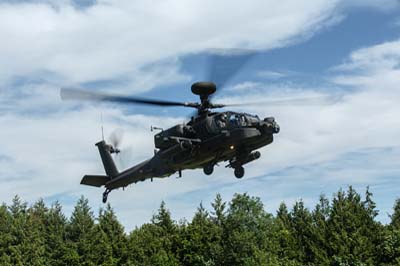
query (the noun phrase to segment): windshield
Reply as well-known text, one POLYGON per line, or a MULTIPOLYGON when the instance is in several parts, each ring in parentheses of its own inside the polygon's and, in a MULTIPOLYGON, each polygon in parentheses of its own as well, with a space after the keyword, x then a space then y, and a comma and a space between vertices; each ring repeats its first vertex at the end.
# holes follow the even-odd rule
POLYGON ((233 127, 243 127, 247 125, 245 116, 241 114, 237 114, 233 113, 230 115, 229 122, 230 126, 233 127))
POLYGON ((219 133, 224 130, 231 128, 233 128, 244 127, 248 125, 247 119, 246 119, 245 115, 237 113, 222 113, 213 117, 210 127, 210 131, 215 133, 219 133))
POLYGON ((227 118, 226 114, 223 113, 223 114, 216 116, 214 122, 215 120, 215 125, 216 125, 218 129, 226 129, 227 127, 227 118))

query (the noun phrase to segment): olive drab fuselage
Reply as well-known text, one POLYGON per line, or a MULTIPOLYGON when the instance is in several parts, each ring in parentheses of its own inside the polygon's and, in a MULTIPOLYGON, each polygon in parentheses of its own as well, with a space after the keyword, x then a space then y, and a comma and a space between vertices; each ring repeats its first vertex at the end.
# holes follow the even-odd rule
POLYGON ((188 123, 175 126, 154 135, 155 153, 153 157, 137 165, 118 174, 115 178, 111 178, 105 185, 108 189, 113 189, 127 186, 127 185, 148 179, 166 177, 178 172, 180 176, 182 170, 199 168, 208 169, 218 163, 224 161, 228 162, 227 167, 237 168, 260 157, 260 153, 254 151, 273 142, 273 134, 279 132, 279 126, 272 117, 266 118, 262 120, 257 116, 244 113, 231 112, 224 112, 208 113, 202 116, 193 117, 188 123))
POLYGON ((196 82, 191 85, 192 93, 199 96, 201 102, 176 102, 161 100, 147 99, 89 92, 75 89, 63 89, 60 96, 64 99, 77 99, 123 103, 129 103, 165 106, 181 106, 197 109, 197 115, 192 117, 190 121, 184 124, 176 125, 166 130, 162 130, 154 136, 155 151, 153 157, 122 172, 118 171, 111 154, 119 152, 118 148, 105 143, 104 139, 97 144, 106 175, 86 175, 81 179, 81 184, 99 187, 105 186, 106 190, 103 194, 103 202, 107 202, 107 197, 110 191, 119 188, 148 179, 167 177, 177 172, 181 178, 183 170, 190 169, 202 168, 205 174, 209 175, 213 173, 214 166, 221 162, 227 162, 226 167, 234 168, 234 174, 238 179, 244 176, 244 165, 259 158, 261 153, 257 149, 272 143, 274 134, 279 132, 279 127, 272 116, 261 120, 257 115, 229 111, 223 112, 212 112, 213 109, 225 107, 229 105, 212 103, 209 96, 216 92, 216 85, 212 82, 196 82))

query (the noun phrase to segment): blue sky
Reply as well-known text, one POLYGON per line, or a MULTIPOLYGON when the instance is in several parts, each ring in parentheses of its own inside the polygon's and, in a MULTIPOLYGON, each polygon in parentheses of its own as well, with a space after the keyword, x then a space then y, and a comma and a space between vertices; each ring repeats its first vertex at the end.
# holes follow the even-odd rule
POLYGON ((353 184, 361 193, 369 186, 380 211, 379 220, 386 223, 395 199, 399 197, 400 155, 400 126, 398 122, 400 94, 400 2, 393 0, 337 1, 270 1, 252 0, 245 4, 229 1, 186 1, 171 0, 150 3, 146 1, 0 1, 0 90, 0 136, 1 142, 0 161, 1 201, 9 202, 15 193, 31 203, 41 197, 50 203, 59 199, 68 214, 81 194, 88 197, 94 210, 100 208, 102 190, 79 185, 80 177, 85 173, 101 174, 103 169, 94 144, 101 138, 100 127, 102 115, 106 136, 116 129, 124 130, 124 157, 116 160, 121 169, 150 157, 154 146, 150 125, 165 127, 184 122, 192 110, 68 103, 60 101, 59 88, 63 86, 77 86, 95 90, 173 100, 192 101, 197 100, 190 92, 190 84, 206 78, 210 57, 207 52, 215 48, 237 48, 256 51, 236 76, 218 91, 215 101, 232 102, 290 99, 319 96, 323 100, 311 103, 242 107, 238 110, 265 116, 275 116, 282 129, 271 145, 261 149, 261 159, 246 166, 246 177, 238 181, 229 169, 220 167, 213 176, 204 176, 201 170, 185 171, 183 177, 144 182, 110 194, 110 202, 128 230, 148 221, 163 199, 176 219, 190 218, 201 201, 207 207, 218 192, 228 201, 235 192, 247 192, 262 199, 268 211, 274 213, 281 200, 290 204, 302 198, 309 207, 313 206, 322 192, 329 197, 339 189, 353 184), (227 5, 232 11, 226 13, 227 5))

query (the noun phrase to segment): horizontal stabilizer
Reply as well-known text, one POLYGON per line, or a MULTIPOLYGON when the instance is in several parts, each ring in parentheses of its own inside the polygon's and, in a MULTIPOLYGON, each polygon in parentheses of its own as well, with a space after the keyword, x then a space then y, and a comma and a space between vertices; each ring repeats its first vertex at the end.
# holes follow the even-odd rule
POLYGON ((111 179, 107 176, 101 175, 85 175, 82 179, 80 184, 88 185, 93 186, 99 187, 103 185, 105 185, 106 182, 110 180, 111 179))

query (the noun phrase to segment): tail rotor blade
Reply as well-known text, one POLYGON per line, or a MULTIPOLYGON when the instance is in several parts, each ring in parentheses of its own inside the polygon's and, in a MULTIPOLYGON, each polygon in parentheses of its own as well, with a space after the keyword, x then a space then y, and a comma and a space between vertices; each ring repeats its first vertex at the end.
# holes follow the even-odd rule
POLYGON ((124 132, 122 129, 115 129, 110 135, 109 140, 112 146, 117 149, 119 148, 122 141, 123 140, 124 132))

